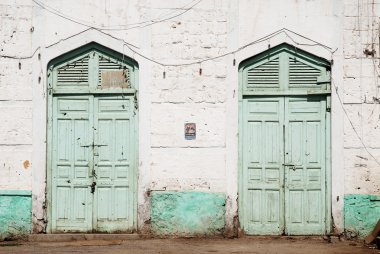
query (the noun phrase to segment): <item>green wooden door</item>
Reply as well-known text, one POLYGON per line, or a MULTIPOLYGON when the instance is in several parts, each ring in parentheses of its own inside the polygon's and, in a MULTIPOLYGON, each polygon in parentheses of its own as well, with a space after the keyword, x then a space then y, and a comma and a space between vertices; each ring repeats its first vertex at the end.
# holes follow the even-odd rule
POLYGON ((129 96, 99 96, 89 95, 87 96, 58 96, 53 98, 53 165, 52 198, 53 202, 52 217, 53 231, 72 231, 76 232, 97 231, 103 232, 122 231, 129 231, 133 225, 133 193, 130 182, 133 181, 133 157, 134 152, 133 97, 129 96))
POLYGON ((325 211, 326 206, 325 191, 325 175, 326 171, 325 162, 326 97, 320 96, 257 96, 243 99, 243 142, 242 146, 243 168, 242 176, 243 182, 243 211, 243 226, 246 234, 269 234, 273 235, 286 234, 292 235, 303 234, 324 234, 326 230, 325 211))
POLYGON ((137 89, 137 64, 127 57, 94 43, 92 43, 81 48, 55 59, 50 64, 48 75, 49 80, 48 139, 48 186, 49 232, 129 232, 135 230, 136 220, 136 156, 137 89))

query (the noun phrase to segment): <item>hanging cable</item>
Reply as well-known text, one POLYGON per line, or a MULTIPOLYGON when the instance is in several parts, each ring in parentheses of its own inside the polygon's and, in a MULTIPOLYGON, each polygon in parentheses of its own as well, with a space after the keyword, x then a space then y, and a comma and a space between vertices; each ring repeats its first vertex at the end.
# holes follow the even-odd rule
POLYGON ((128 45, 126 45, 129 49, 132 52, 147 60, 162 66, 168 66, 173 67, 186 66, 198 64, 209 61, 214 60, 233 54, 233 55, 243 50, 248 47, 261 42, 265 41, 278 35, 283 33, 290 39, 291 39, 294 44, 302 46, 319 46, 323 48, 333 54, 337 49, 333 50, 329 47, 320 43, 316 42, 315 41, 304 36, 300 36, 313 42, 312 44, 300 43, 295 40, 289 33, 298 34, 286 28, 281 29, 261 38, 244 45, 235 50, 216 56, 203 59, 191 62, 183 63, 179 64, 171 63, 163 63, 157 60, 155 60, 142 54, 134 49, 133 49, 128 45))
POLYGON ((358 132, 349 116, 347 111, 341 98, 338 92, 338 88, 335 84, 334 80, 331 78, 332 83, 340 105, 343 111, 349 122, 351 127, 362 145, 365 150, 372 159, 379 165, 380 165, 380 163, 372 153, 371 153, 361 137, 358 132))
POLYGON ((16 56, 4 55, 0 55, 0 58, 4 58, 13 59, 22 60, 29 59, 33 57, 34 57, 34 56, 39 49, 40 51, 40 47, 37 47, 34 51, 30 56, 22 56, 20 57, 16 56))
POLYGON ((64 19, 68 20, 77 24, 85 26, 89 28, 92 28, 100 30, 117 30, 117 31, 134 29, 137 28, 141 28, 149 26, 166 21, 173 19, 182 15, 186 13, 192 9, 201 2, 204 0, 199 0, 193 1, 178 9, 184 9, 183 11, 179 13, 165 18, 159 19, 158 18, 141 22, 133 23, 130 24, 126 26, 121 25, 113 27, 111 26, 97 26, 93 24, 89 24, 86 22, 78 20, 74 18, 70 17, 63 13, 36 0, 32 0, 35 4, 49 12, 64 19), (191 4, 193 4, 189 7, 186 7, 191 4))
MULTIPOLYGON (((293 43, 297 45, 308 46, 319 46, 323 48, 333 54, 337 49, 333 50, 329 47, 299 34, 290 30, 286 28, 283 28, 249 43, 242 46, 232 51, 213 57, 206 58, 199 60, 191 62, 183 63, 163 63, 159 61, 152 58, 148 57, 136 50, 137 47, 135 45, 131 44, 120 38, 116 37, 101 30, 94 28, 89 28, 60 40, 44 48, 49 48, 59 43, 75 36, 83 33, 92 29, 99 31, 99 32, 109 36, 114 39, 123 42, 126 47, 135 55, 139 56, 146 60, 161 66, 172 67, 188 66, 192 65, 199 64, 209 61, 215 60, 232 54, 234 55, 239 52, 250 46, 260 43, 276 36, 283 33, 290 39, 291 39, 293 43), (290 34, 294 34, 310 41, 314 43, 311 44, 297 42, 290 34)), ((33 57, 33 56, 40 47, 38 47, 31 57, 3 56, 1 56, 6 58, 25 59, 33 57)))

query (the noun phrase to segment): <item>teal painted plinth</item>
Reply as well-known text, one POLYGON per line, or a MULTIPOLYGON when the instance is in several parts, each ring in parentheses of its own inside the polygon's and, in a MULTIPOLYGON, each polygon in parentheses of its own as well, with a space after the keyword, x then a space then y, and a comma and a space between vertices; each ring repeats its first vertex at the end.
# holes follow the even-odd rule
POLYGON ((32 225, 32 221, 31 212, 32 208, 31 191, 0 191, 0 240, 9 239, 13 239, 18 238, 23 235, 31 233, 32 225))
POLYGON ((164 235, 192 236, 197 235, 212 235, 219 234, 223 231, 225 224, 225 194, 217 193, 191 192, 153 192, 151 195, 151 224, 153 232, 157 234, 164 235))
POLYGON ((380 218, 380 196, 373 195, 355 194, 351 194, 349 195, 345 195, 344 200, 344 217, 345 229, 348 233, 352 233, 356 234, 361 238, 362 238, 369 234, 373 229, 377 222, 380 218))

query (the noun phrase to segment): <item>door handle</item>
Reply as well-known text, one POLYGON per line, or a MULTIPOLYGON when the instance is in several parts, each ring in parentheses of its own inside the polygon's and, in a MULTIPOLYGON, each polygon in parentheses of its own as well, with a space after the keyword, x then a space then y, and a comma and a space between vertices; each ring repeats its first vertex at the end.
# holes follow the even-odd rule
POLYGON ((294 171, 296 170, 296 165, 292 164, 281 164, 284 166, 288 166, 289 167, 294 171))
POLYGON ((79 147, 90 147, 94 148, 95 147, 107 146, 109 145, 101 144, 91 144, 89 145, 82 145, 79 147))

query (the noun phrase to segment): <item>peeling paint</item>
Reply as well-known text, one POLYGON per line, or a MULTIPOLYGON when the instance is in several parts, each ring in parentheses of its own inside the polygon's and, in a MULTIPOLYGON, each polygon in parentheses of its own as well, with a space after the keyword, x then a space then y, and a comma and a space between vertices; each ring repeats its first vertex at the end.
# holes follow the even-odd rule
POLYGON ((188 236, 201 235, 211 235, 220 234, 223 232, 225 225, 225 195, 220 193, 190 192, 152 192, 151 197, 151 223, 152 229, 155 234, 164 235, 188 236))
POLYGON ((346 234, 349 238, 353 238, 357 236, 362 238, 369 234, 373 229, 377 222, 380 218, 380 196, 373 195, 355 194, 351 194, 349 195, 345 195, 344 200, 344 216, 345 230, 346 234))
POLYGON ((27 234, 31 233, 32 224, 31 217, 31 195, 30 191, 0 191, 0 240, 9 239, 16 239, 21 237, 27 234))

